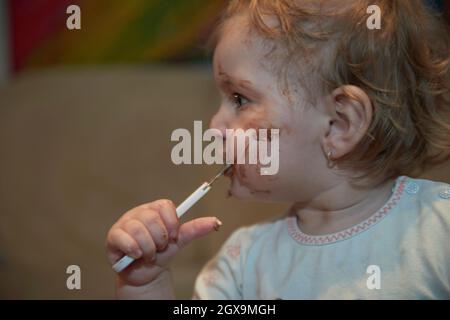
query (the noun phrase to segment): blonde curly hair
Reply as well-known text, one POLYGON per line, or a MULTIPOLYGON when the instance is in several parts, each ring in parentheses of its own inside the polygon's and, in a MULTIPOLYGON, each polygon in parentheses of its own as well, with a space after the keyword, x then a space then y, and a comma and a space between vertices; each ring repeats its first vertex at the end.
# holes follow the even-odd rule
POLYGON ((324 95, 343 85, 359 86, 370 97, 374 110, 374 115, 367 133, 351 153, 334 161, 340 169, 348 168, 361 173, 356 179, 365 178, 377 182, 400 175, 416 175, 429 165, 448 160, 450 148, 449 57, 449 29, 442 19, 420 0, 297 1, 293 0, 232 0, 225 11, 210 45, 214 48, 224 24, 233 16, 244 13, 248 15, 251 29, 285 52, 282 60, 278 54, 276 64, 283 75, 297 65, 307 66, 318 75, 317 80, 324 95), (369 5, 377 5, 381 11, 381 28, 371 30, 365 25, 369 16, 367 9, 369 5), (275 18, 278 23, 268 25, 267 16, 275 18), (322 50, 330 45, 332 50, 322 50))

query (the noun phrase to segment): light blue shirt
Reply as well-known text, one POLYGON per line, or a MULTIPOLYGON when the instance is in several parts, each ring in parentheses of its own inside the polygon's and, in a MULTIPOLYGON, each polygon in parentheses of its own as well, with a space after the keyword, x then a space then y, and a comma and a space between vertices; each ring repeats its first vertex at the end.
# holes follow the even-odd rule
POLYGON ((193 299, 450 299, 450 184, 401 176, 396 179, 390 199, 379 210, 366 220, 346 230, 329 235, 311 236, 304 233, 299 229, 295 216, 290 214, 272 221, 239 228, 231 234, 219 251, 202 269, 195 282, 193 299))

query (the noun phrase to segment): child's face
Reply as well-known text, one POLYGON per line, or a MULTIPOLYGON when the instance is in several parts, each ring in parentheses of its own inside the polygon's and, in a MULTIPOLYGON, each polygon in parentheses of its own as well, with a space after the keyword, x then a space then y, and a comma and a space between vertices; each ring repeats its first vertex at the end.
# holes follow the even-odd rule
POLYGON ((230 193, 239 198, 255 198, 272 201, 307 201, 314 195, 327 168, 321 144, 327 125, 320 111, 320 106, 304 106, 303 91, 292 79, 290 83, 290 92, 280 93, 277 74, 270 70, 270 60, 264 56, 268 49, 255 34, 249 34, 246 30, 246 17, 241 16, 233 18, 227 22, 216 48, 213 61, 214 77, 221 96, 221 104, 218 111, 211 120, 211 127, 219 129, 225 134, 225 129, 234 129, 263 128, 280 130, 279 170, 276 175, 260 175, 259 165, 235 165, 231 179, 230 193))

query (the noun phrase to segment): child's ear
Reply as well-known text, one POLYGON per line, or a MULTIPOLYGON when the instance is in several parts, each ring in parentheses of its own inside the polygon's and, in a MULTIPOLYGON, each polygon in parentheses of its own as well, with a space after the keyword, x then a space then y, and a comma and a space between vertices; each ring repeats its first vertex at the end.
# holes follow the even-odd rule
POLYGON ((329 129, 323 141, 324 150, 330 160, 339 158, 350 152, 356 146, 366 133, 372 120, 373 112, 372 104, 368 96, 363 90, 358 87, 350 85, 345 85, 334 90, 331 95, 331 106, 329 116, 329 129))

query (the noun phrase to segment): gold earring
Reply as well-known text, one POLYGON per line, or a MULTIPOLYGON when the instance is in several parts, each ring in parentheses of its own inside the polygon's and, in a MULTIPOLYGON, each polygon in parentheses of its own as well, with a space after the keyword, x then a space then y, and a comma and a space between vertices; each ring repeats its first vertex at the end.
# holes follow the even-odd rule
POLYGON ((329 161, 330 159, 331 161, 332 151, 332 150, 329 150, 326 155, 329 161))

